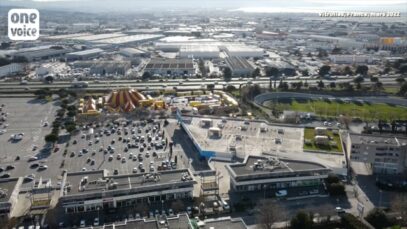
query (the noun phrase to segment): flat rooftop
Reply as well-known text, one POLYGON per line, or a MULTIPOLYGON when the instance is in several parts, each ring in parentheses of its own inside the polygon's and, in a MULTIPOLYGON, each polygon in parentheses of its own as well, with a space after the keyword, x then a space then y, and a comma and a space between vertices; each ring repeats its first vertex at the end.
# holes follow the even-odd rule
POLYGON ((303 129, 301 128, 282 126, 272 126, 262 122, 254 121, 248 121, 233 119, 227 119, 225 123, 221 118, 211 118, 212 122, 212 127, 217 127, 222 126, 221 131, 221 136, 217 138, 214 138, 209 135, 209 127, 201 127, 201 121, 204 119, 197 117, 191 117, 189 123, 185 123, 188 129, 195 140, 200 146, 202 150, 230 154, 230 147, 235 148, 237 157, 244 158, 249 154, 252 155, 260 155, 264 153, 295 152, 303 152, 302 146, 303 144, 303 129), (263 127, 264 131, 261 130, 263 127))
POLYGON ((191 178, 193 178, 189 171, 185 169, 178 170, 172 170, 159 172, 157 177, 147 173, 141 174, 113 175, 108 175, 105 170, 93 171, 70 173, 67 174, 66 181, 66 185, 70 185, 71 189, 68 195, 82 194, 93 193, 99 193, 103 190, 111 191, 118 190, 122 190, 134 188, 154 186, 162 184, 169 184, 182 182, 181 178, 185 173, 191 178), (88 177, 86 182, 81 185, 81 181, 84 177, 88 177), (109 184, 110 185, 114 183, 116 187, 112 189, 108 189, 109 184))
POLYGON ((193 67, 193 61, 190 59, 151 59, 149 63, 146 65, 146 69, 186 69, 184 68, 192 69, 193 67))
POLYGON ((85 41, 94 41, 104 39, 112 38, 117 37, 126 36, 126 34, 120 33, 108 33, 104 34, 95 34, 84 36, 75 37, 71 38, 74 40, 85 41))
POLYGON ((79 56, 83 55, 96 54, 102 52, 103 52, 103 50, 99 48, 94 48, 96 49, 91 49, 80 51, 68 53, 67 55, 75 55, 79 56))
POLYGON ((394 137, 389 135, 376 135, 356 134, 350 134, 351 143, 354 144, 364 144, 375 145, 379 145, 384 146, 382 145, 395 146, 403 146, 407 145, 407 138, 394 137))
POLYGON ((19 182, 19 178, 10 178, 6 179, 0 179, 0 203, 3 202, 8 202, 16 186, 19 182))
POLYGON ((140 42, 149 41, 154 39, 158 39, 164 37, 163 35, 153 34, 137 34, 139 35, 120 36, 115 37, 111 37, 104 39, 99 39, 94 41, 95 43, 114 44, 124 44, 134 42, 140 42))
POLYGON ((212 229, 210 228, 219 229, 247 229, 247 227, 243 220, 239 218, 237 219, 232 219, 229 217, 226 217, 218 219, 213 219, 205 220, 205 226, 201 228, 208 229, 212 229))
POLYGON ((270 174, 303 172, 304 171, 323 170, 328 168, 325 166, 314 162, 285 159, 278 159, 273 157, 271 161, 266 157, 248 156, 243 163, 229 165, 230 169, 238 176, 244 175, 261 174, 270 174), (256 169, 255 164, 262 165, 260 169, 256 169))

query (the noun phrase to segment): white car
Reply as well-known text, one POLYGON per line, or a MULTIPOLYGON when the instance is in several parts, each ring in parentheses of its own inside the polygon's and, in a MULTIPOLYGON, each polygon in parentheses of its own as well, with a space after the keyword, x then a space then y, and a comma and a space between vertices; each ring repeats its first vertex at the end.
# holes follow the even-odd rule
POLYGON ((80 227, 83 228, 86 226, 85 220, 81 220, 80 223, 80 227))
POLYGON ((94 221, 93 225, 95 226, 99 226, 99 218, 95 218, 94 221))
POLYGON ((278 197, 282 197, 287 196, 287 190, 280 190, 278 191, 274 194, 278 197))

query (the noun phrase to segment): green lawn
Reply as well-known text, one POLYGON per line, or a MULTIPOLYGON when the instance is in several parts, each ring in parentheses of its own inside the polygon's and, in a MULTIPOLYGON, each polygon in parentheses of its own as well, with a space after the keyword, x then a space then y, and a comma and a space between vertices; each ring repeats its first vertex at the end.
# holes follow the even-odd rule
POLYGON ((376 120, 380 119, 384 120, 401 119, 407 119, 407 107, 394 106, 386 104, 374 104, 360 103, 348 102, 350 103, 342 102, 320 100, 314 101, 309 100, 307 101, 302 101, 292 100, 288 102, 279 102, 277 103, 269 101, 264 104, 268 107, 276 109, 280 111, 286 110, 290 110, 306 112, 312 112, 320 116, 325 117, 332 117, 334 118, 342 114, 348 116, 355 118, 360 118, 364 120, 376 120))
POLYGON ((342 145, 340 139, 339 135, 333 133, 332 131, 328 130, 327 135, 333 139, 331 140, 336 142, 336 147, 330 146, 326 146, 318 145, 314 144, 315 131, 314 128, 305 128, 304 131, 304 142, 303 149, 306 150, 316 150, 323 151, 338 152, 343 153, 342 145), (307 141, 308 140, 312 143, 310 144, 305 144, 306 139, 307 141))

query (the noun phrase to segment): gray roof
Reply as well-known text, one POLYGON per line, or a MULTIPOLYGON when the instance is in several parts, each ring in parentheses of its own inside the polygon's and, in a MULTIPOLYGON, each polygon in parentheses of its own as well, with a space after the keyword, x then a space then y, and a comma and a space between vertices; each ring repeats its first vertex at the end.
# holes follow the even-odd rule
POLYGON ((118 175, 108 176, 106 170, 91 171, 70 173, 67 174, 65 184, 70 185, 71 189, 66 195, 71 195, 93 193, 99 193, 104 190, 107 192, 109 191, 122 190, 144 188, 157 188, 158 185, 169 184, 173 184, 179 182, 183 182, 181 179, 183 174, 188 173, 192 179, 192 177, 189 171, 185 169, 178 170, 174 170, 164 171, 157 173, 159 176, 157 180, 153 180, 153 176, 151 176, 147 173, 141 174, 136 174, 118 175), (87 181, 84 185, 80 186, 81 180, 85 177, 87 177, 87 181), (109 189, 108 187, 114 184, 115 187, 109 189), (150 176, 151 179, 146 178, 150 176))
POLYGON ((288 159, 284 159, 273 157, 248 156, 243 163, 233 164, 227 165, 228 170, 235 179, 243 180, 248 179, 256 179, 276 177, 287 177, 305 175, 310 175, 315 174, 320 172, 325 173, 329 171, 327 167, 321 164, 313 162, 288 159))
POLYGON ((364 144, 375 145, 379 145, 383 146, 384 145, 396 147, 398 146, 407 145, 407 138, 393 137, 395 136, 385 135, 377 135, 357 134, 349 134, 351 142, 351 144, 364 144))
POLYGON ((2 193, 2 195, 0 195, 0 203, 3 202, 8 202, 10 198, 10 197, 15 189, 20 187, 17 187, 21 185, 21 180, 19 183, 19 178, 8 178, 6 179, 0 179, 0 193, 2 193))

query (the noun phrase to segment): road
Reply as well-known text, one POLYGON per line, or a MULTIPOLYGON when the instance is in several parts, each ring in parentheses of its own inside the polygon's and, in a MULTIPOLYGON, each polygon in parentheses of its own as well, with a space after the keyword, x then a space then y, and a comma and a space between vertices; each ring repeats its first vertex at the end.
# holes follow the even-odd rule
MULTIPOLYGON (((141 90, 173 89, 175 86, 179 90, 194 90, 206 88, 210 84, 215 84, 215 89, 221 89, 228 85, 232 85, 236 87, 247 84, 257 84, 264 87, 268 87, 270 82, 269 77, 258 77, 260 78, 253 79, 235 78, 228 82, 226 82, 222 79, 190 79, 186 80, 182 79, 152 80, 145 82, 137 80, 112 80, 90 81, 87 90, 105 90, 114 88, 131 87, 141 90)), ((39 81, 28 82, 27 84, 22 85, 18 82, 4 82, 0 82, 0 93, 11 91, 15 92, 26 91, 32 91, 41 88, 48 88, 53 89, 68 88, 72 85, 70 81, 57 81, 52 84, 45 84, 39 81)), ((292 77, 284 79, 284 81, 290 83, 302 82, 306 81, 311 86, 317 85, 320 79, 308 77, 292 77)), ((342 76, 340 76, 336 79, 328 80, 327 79, 321 80, 327 85, 331 82, 339 83, 353 82, 353 78, 342 76)), ((391 76, 380 78, 381 82, 385 85, 397 85, 396 76, 391 76)), ((367 85, 373 84, 369 80, 365 80, 362 84, 367 85)), ((276 86, 279 85, 280 80, 276 80, 276 86)))

